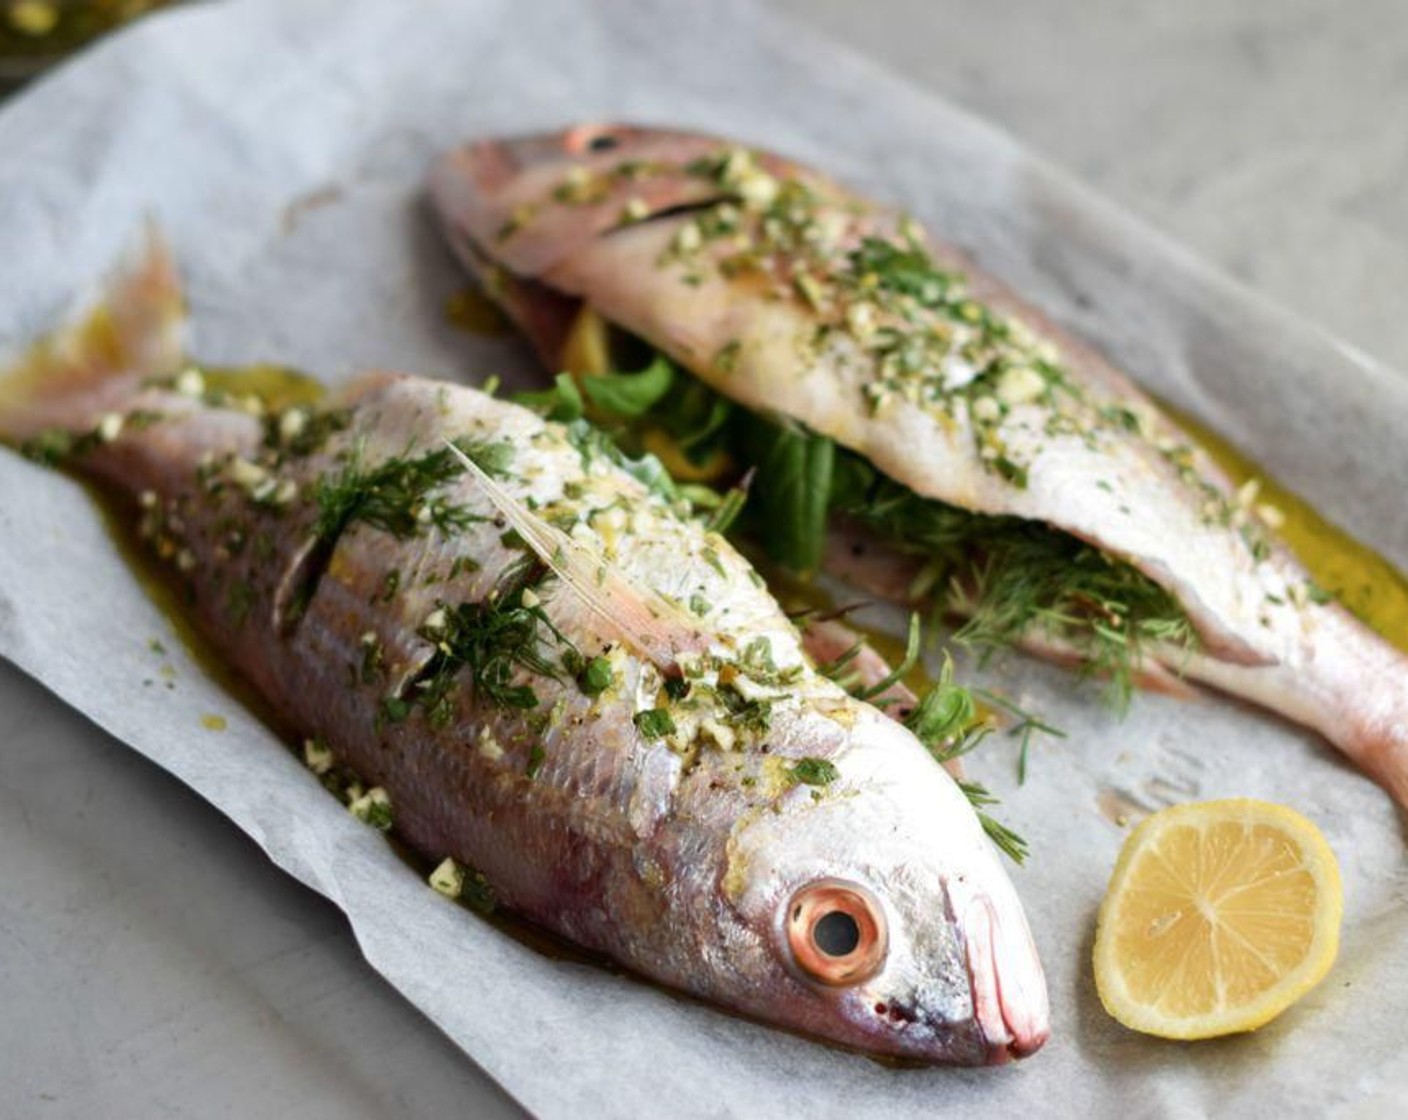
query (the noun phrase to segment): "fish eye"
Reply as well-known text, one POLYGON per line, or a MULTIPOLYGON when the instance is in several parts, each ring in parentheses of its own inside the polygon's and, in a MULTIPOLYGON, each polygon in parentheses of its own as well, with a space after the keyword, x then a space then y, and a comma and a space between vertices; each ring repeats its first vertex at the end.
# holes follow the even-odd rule
POLYGON ((562 136, 562 145, 565 152, 572 155, 610 151, 620 145, 621 139, 612 126, 599 124, 582 124, 567 130, 562 136))
POLYGON ((788 904, 785 921, 788 945, 794 963, 808 978, 829 986, 847 986, 863 982, 878 973, 886 955, 887 937, 885 919, 877 901, 863 887, 838 880, 821 880, 799 890, 788 904))

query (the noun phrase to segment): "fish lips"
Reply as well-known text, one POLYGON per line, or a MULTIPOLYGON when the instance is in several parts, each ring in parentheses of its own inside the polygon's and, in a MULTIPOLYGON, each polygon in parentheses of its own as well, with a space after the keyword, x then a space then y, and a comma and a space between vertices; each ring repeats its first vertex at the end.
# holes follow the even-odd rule
POLYGON ((1044 974, 1023 915, 1010 912, 987 894, 976 893, 966 898, 959 895, 951 900, 962 908, 958 914, 973 1005, 973 1022, 985 1044, 985 1064, 995 1065, 1036 1053, 1050 1036, 1049 1007, 1044 974))

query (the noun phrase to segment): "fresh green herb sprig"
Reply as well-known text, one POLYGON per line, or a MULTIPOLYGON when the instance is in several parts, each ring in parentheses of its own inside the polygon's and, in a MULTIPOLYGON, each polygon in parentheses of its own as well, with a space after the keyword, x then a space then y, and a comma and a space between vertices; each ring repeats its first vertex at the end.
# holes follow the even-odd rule
POLYGON ((558 680, 565 669, 563 654, 553 650, 565 651, 576 664, 581 656, 550 620, 539 602, 525 602, 525 593, 540 582, 545 570, 531 561, 511 568, 495 590, 483 601, 438 605, 437 625, 423 634, 435 643, 436 651, 408 698, 423 707, 429 725, 441 730, 453 720, 456 682, 462 670, 467 670, 474 695, 497 707, 525 711, 537 707, 540 698, 530 683, 514 684, 514 677, 521 668, 539 677, 558 680))
POLYGON ((582 384, 585 395, 592 407, 593 418, 601 418, 608 421, 633 420, 644 416, 664 398, 678 375, 673 365, 659 354, 642 370, 629 373, 607 373, 584 378, 582 384))
POLYGON ((1063 739, 1067 736, 1065 732, 1009 700, 986 689, 973 689, 973 694, 990 706, 1006 713, 1015 722, 1005 730, 1007 735, 1019 739, 1019 751, 1017 772, 1019 784, 1024 784, 1027 776, 1031 743, 1036 735, 1041 734, 1063 739))
MULTIPOLYGON (((829 523, 838 514, 860 523, 883 542, 925 559, 915 598, 929 600, 937 612, 966 616, 958 639, 983 653, 1036 637, 1058 640, 1081 654, 1086 672, 1109 678, 1108 695, 1117 708, 1128 704, 1135 669, 1148 649, 1192 651, 1197 645, 1196 633, 1173 596, 1129 564, 1048 525, 1012 517, 980 514, 923 497, 881 474, 865 460, 801 426, 753 414, 726 401, 695 378, 674 375, 665 391, 620 394, 631 401, 654 400, 647 410, 616 418, 621 423, 609 436, 585 425, 576 438, 593 452, 621 455, 617 445, 633 443, 636 426, 649 423, 673 431, 686 420, 708 454, 721 448, 753 472, 742 517, 732 503, 713 503, 713 523, 756 537, 773 561, 794 572, 814 572, 821 564, 829 523)), ((934 267, 923 249, 870 238, 855 251, 854 268, 876 275, 880 289, 927 304, 948 298, 952 277, 934 267)), ((555 391, 537 402, 563 418, 580 419, 584 404, 572 378, 562 374, 555 391)), ((680 496, 655 457, 648 457, 651 484, 676 499, 680 496)), ((640 373, 611 375, 614 383, 640 377, 659 386, 658 359, 640 373)))
POLYGON ((825 786, 837 780, 840 776, 839 771, 835 764, 826 759, 814 757, 803 757, 791 768, 790 775, 795 782, 812 786, 825 786))
MULTIPOLYGON (((973 692, 954 682, 952 660, 946 656, 939 679, 920 699, 904 722, 940 764, 959 758, 973 751, 993 730, 989 721, 980 717, 973 692)), ((1016 863, 1022 864, 1029 853, 1028 845, 1021 836, 984 810, 998 803, 996 798, 980 783, 961 779, 957 784, 973 806, 985 832, 998 848, 1016 863)), ((1049 725, 1039 725, 1043 731, 1049 729, 1049 725)))
POLYGON ((1019 865, 1023 864, 1029 854, 1029 846, 1024 838, 983 810, 998 801, 981 783, 960 779, 957 784, 973 806, 986 835, 1006 855, 1019 865))
POLYGON ((1069 643, 1083 657, 1086 672, 1109 675, 1111 698, 1121 707, 1130 699, 1133 673, 1146 647, 1196 649, 1193 627, 1172 595, 1133 567, 1067 534, 1020 518, 975 513, 925 498, 883 476, 857 456, 842 451, 831 508, 866 527, 893 546, 926 559, 920 592, 930 595, 939 609, 961 611, 969 619, 956 634, 959 640, 985 652, 1037 636, 1069 643))
POLYGON ((352 414, 350 409, 291 409, 283 413, 272 414, 266 417, 264 443, 266 448, 293 457, 306 457, 321 449, 331 436, 348 428, 351 424, 352 414), (289 414, 300 416, 300 422, 296 427, 289 425, 285 418, 289 414))
MULTIPOLYGON (((923 693, 902 722, 941 765, 970 753, 994 730, 991 723, 979 715, 975 694, 989 700, 989 694, 961 686, 954 681, 952 659, 946 655, 938 680, 923 693)), ((922 649, 922 632, 919 614, 910 617, 905 656, 884 679, 868 687, 844 672, 866 645, 862 639, 820 670, 860 699, 873 700, 898 683, 917 661, 922 649)), ((978 782, 958 781, 959 787, 974 807, 985 832, 1002 851, 1019 864, 1025 860, 1029 850, 1023 838, 983 810, 997 803, 997 799, 978 782)), ((1061 731, 1008 703, 999 702, 1005 711, 1019 715, 1021 722, 1011 730, 1022 732, 1022 769, 1031 736, 1039 732, 1063 736, 1061 731)))
POLYGON ((764 544, 772 558, 796 573, 813 573, 819 568, 823 555, 836 452, 835 443, 798 425, 772 421, 740 410, 733 425, 738 458, 754 469, 753 497, 741 526, 755 533, 764 544))
POLYGON ((922 628, 919 614, 915 613, 910 616, 905 652, 901 660, 880 680, 871 685, 859 689, 856 694, 858 698, 868 702, 879 700, 889 690, 902 682, 905 676, 917 666, 922 654, 922 628))
MULTIPOLYGON (((445 533, 456 531, 481 518, 462 504, 433 500, 432 492, 459 477, 463 469, 447 447, 416 456, 400 455, 371 468, 362 464, 360 448, 355 448, 338 471, 318 478, 313 495, 319 511, 314 530, 322 540, 334 540, 355 522, 364 522, 401 539, 415 537, 431 525, 445 533)), ((490 476, 503 477, 513 454, 509 444, 461 439, 455 444, 490 476)))
POLYGON ((739 483, 728 490, 709 513, 705 521, 706 529, 721 534, 727 534, 745 507, 748 497, 752 477, 750 472, 739 483))

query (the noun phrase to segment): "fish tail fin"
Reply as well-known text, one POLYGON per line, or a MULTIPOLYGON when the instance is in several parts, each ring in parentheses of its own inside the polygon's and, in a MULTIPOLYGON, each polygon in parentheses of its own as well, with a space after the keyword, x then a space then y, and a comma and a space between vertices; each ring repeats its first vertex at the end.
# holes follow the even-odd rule
POLYGON ((0 373, 0 439, 20 443, 53 426, 73 430, 92 424, 101 413, 121 407, 124 398, 143 380, 176 372, 184 358, 185 306, 177 270, 165 242, 155 228, 150 226, 139 253, 109 281, 102 298, 77 320, 36 341, 14 366, 0 373))
POLYGON ((1355 764, 1387 790, 1400 805, 1408 809, 1408 657, 1336 604, 1310 608, 1314 639, 1314 652, 1291 663, 1262 666, 1230 663, 1196 655, 1189 663, 1189 675, 1224 691, 1262 705, 1290 719, 1317 730, 1355 764))

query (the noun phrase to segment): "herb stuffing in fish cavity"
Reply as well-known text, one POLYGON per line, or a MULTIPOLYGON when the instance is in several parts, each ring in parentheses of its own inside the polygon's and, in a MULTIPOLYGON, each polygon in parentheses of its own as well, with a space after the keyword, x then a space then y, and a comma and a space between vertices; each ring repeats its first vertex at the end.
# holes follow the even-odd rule
MULTIPOLYGON (((782 157, 692 132, 593 124, 549 135, 481 140, 446 153, 430 185, 451 244, 556 370, 593 319, 656 350, 718 396, 708 415, 724 417, 722 451, 758 473, 740 528, 793 572, 825 570, 868 593, 969 619, 961 634, 979 648, 1015 645, 1109 676, 1120 701, 1137 681, 1175 689, 1180 675, 1210 684, 1310 724, 1408 804, 1408 660, 1325 598, 1272 532, 1277 517, 1250 489, 1234 490, 1206 455, 1116 367, 912 221, 782 157), (580 304, 568 334, 552 319, 573 301, 580 304)), ((687 456, 689 448, 665 416, 661 428, 687 456)), ((599 369, 580 371, 587 401, 599 369)))

